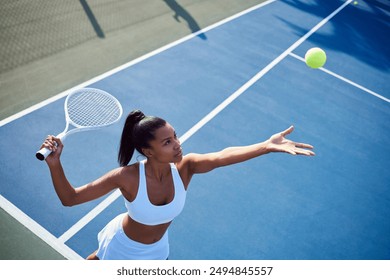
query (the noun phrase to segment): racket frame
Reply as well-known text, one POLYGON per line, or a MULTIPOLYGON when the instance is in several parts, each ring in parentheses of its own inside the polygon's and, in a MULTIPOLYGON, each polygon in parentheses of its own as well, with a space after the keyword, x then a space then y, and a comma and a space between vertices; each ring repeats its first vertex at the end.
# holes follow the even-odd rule
MULTIPOLYGON (((102 90, 93 88, 84 88, 73 91, 66 98, 64 104, 65 118, 66 124, 65 128, 61 133, 56 136, 58 138, 62 141, 64 141, 66 137, 72 134, 83 131, 87 131, 100 129, 111 125, 119 121, 123 113, 123 109, 119 101, 115 97, 108 93, 102 90), (113 100, 119 109, 119 113, 117 118, 113 121, 109 123, 100 125, 90 126, 82 126, 77 124, 70 118, 68 110, 68 103, 71 97, 77 94, 81 94, 88 91, 94 91, 106 96, 113 100), (70 124, 72 127, 74 128, 70 128, 70 124)), ((36 158, 42 161, 46 159, 46 158, 52 151, 44 147, 36 153, 36 158)))

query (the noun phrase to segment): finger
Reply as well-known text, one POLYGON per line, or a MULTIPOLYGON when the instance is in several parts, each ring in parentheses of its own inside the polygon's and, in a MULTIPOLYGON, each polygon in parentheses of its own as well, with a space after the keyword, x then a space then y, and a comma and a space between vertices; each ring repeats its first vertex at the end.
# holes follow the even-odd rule
POLYGON ((48 135, 46 139, 47 140, 52 140, 56 137, 52 135, 48 135))
POLYGON ((51 150, 52 150, 55 145, 55 144, 52 140, 48 139, 47 138, 43 144, 43 146, 51 150))
POLYGON ((282 136, 284 137, 289 134, 294 130, 294 126, 290 126, 289 128, 282 132, 281 133, 282 136))
POLYGON ((63 145, 61 139, 56 137, 53 137, 53 139, 56 143, 58 146, 62 146, 63 145))
POLYGON ((59 146, 63 146, 61 139, 54 136, 51 136, 48 141, 56 148, 61 147, 59 146))
POLYGON ((47 148, 53 152, 55 152, 60 144, 61 145, 62 145, 61 140, 58 138, 52 135, 48 135, 43 144, 43 146, 47 148))
POLYGON ((313 156, 316 154, 312 151, 303 149, 295 149, 295 152, 300 155, 313 156))
POLYGON ((297 153, 292 149, 288 149, 284 151, 287 153, 293 155, 297 155, 297 153))
POLYGON ((295 147, 302 148, 310 149, 314 149, 314 147, 312 145, 304 143, 294 143, 295 147))

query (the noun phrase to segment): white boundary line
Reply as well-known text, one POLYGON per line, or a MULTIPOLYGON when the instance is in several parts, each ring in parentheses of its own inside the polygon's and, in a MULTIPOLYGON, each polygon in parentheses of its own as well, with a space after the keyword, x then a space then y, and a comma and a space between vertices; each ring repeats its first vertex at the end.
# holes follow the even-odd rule
POLYGON ((105 199, 89 212, 65 232, 58 238, 59 241, 64 243, 66 242, 71 238, 80 230, 91 221, 99 214, 118 198, 121 196, 121 192, 117 189, 105 199))
MULTIPOLYGON (((350 80, 331 71, 325 68, 322 67, 318 68, 318 69, 331 75, 339 79, 356 87, 372 95, 389 103, 390 103, 390 99, 387 98, 358 84, 350 80)), ((303 62, 305 62, 305 59, 293 53, 290 53, 290 57, 291 56, 303 62)))
MULTIPOLYGON (((285 51, 254 76, 247 82, 215 108, 208 114, 191 128, 182 136, 180 138, 180 142, 183 143, 187 140, 199 130, 225 108, 236 99, 250 87, 273 68, 291 52, 306 40, 306 39, 320 28, 352 1, 353 0, 349 0, 315 26, 307 33, 292 45, 285 51)), ((63 239, 69 238, 89 222, 108 206, 111 205, 109 201, 113 201, 121 195, 118 190, 109 196, 100 204, 67 231, 63 235, 63 239)))
POLYGON ((216 28, 224 24, 271 3, 278 0, 268 0, 234 15, 218 22, 194 33, 192 33, 178 40, 168 44, 144 55, 120 66, 113 69, 98 76, 78 85, 60 93, 50 98, 17 113, 0 121, 0 127, 24 116, 47 105, 56 101, 66 96, 71 92, 78 89, 86 87, 125 69, 169 49, 193 38, 199 35, 208 31, 216 28))
POLYGON ((0 204, 3 209, 31 231, 54 249, 61 254, 66 258, 71 259, 82 259, 82 257, 80 256, 70 248, 64 244, 58 242, 58 239, 30 217, 23 212, 17 207, 10 202, 1 195, 0 196, 0 204))

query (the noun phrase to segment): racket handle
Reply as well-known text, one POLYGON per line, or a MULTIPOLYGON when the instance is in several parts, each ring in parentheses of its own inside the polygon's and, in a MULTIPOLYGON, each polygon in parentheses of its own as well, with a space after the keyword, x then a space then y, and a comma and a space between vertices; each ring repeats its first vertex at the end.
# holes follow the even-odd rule
POLYGON ((51 153, 51 150, 48 149, 44 147, 45 148, 43 148, 36 153, 37 160, 38 159, 42 161, 46 159, 45 158, 51 153))

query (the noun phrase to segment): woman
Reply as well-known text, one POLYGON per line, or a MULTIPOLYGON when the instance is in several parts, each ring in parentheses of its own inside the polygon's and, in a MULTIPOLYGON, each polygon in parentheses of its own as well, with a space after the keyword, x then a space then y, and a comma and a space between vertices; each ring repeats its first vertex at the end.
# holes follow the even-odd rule
POLYGON ((173 127, 163 119, 157 117, 145 116, 140 110, 135 110, 128 115, 122 133, 118 158, 120 167, 109 172, 100 178, 76 189, 69 183, 64 173, 60 160, 63 145, 60 139, 50 135, 42 145, 52 151, 51 155, 46 158, 51 174, 55 190, 63 205, 71 206, 96 199, 119 187, 123 196, 127 212, 116 217, 98 234, 99 248, 86 259, 167 259, 169 254, 168 233, 168 228, 172 221, 183 209, 186 196, 186 191, 193 175, 208 172, 216 168, 241 162, 272 152, 283 152, 295 155, 313 156, 312 146, 304 143, 296 143, 284 138, 293 131, 293 127, 272 136, 267 141, 248 146, 236 147, 230 147, 218 152, 205 154, 197 154, 193 153, 183 156, 181 145, 173 127), (128 166, 135 149, 147 159, 128 166))

